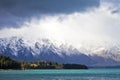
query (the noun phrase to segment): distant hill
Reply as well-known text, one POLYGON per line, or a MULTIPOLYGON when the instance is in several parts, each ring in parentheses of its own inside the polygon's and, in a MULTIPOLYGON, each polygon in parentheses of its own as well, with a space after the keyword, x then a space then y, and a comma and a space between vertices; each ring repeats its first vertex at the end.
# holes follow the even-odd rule
POLYGON ((16 61, 11 59, 11 58, 1 55, 0 56, 0 69, 20 69, 21 67, 20 68, 20 63, 16 61))

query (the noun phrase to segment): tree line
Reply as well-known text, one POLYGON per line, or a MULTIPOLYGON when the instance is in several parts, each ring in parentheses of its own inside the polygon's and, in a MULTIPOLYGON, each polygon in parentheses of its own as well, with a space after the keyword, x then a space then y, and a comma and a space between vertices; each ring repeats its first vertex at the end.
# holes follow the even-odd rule
POLYGON ((10 58, 11 57, 5 57, 7 56, 0 55, 0 69, 88 69, 86 65, 76 64, 59 64, 56 62, 42 61, 35 61, 31 62, 23 61, 19 62, 10 58))

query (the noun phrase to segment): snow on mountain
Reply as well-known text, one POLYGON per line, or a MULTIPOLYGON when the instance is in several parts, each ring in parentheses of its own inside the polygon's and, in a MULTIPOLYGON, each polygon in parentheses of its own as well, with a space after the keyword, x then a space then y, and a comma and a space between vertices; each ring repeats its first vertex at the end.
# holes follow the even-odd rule
POLYGON ((29 40, 22 38, 14 37, 10 37, 12 38, 0 38, 0 54, 5 54, 3 55, 10 56, 12 58, 19 60, 28 60, 26 61, 40 60, 53 61, 61 63, 76 63, 85 64, 89 66, 107 66, 114 65, 112 66, 119 65, 120 65, 120 47, 118 46, 114 46, 110 48, 100 47, 100 46, 95 48, 90 51, 90 49, 81 48, 80 50, 77 49, 72 46, 69 46, 64 44, 58 45, 55 43, 54 43, 47 39, 40 39, 35 41, 29 40), (85 50, 88 53, 87 55, 85 52, 85 50))

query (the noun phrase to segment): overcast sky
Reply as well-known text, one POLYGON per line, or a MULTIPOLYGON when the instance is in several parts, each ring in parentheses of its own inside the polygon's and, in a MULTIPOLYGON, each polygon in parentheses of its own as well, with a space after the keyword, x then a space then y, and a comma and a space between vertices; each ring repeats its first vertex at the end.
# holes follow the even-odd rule
POLYGON ((30 39, 47 38, 51 40, 55 40, 60 42, 63 43, 67 43, 77 47, 79 47, 84 43, 94 44, 104 42, 119 42, 120 38, 120 0, 0 0, 0 36, 1 38, 6 37, 10 37, 14 36, 23 37, 30 39))

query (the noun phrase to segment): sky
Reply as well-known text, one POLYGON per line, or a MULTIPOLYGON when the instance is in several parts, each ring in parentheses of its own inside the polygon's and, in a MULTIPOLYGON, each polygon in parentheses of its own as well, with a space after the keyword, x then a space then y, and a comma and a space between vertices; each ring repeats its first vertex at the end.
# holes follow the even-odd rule
POLYGON ((46 38, 51 40, 52 41, 58 41, 59 44, 63 44, 62 43, 71 45, 77 48, 79 48, 84 45, 88 46, 89 45, 97 45, 105 46, 106 43, 109 43, 109 45, 113 45, 113 43, 118 44, 120 41, 120 0, 0 0, 0 38, 3 38, 15 36, 22 37, 27 39, 34 40, 46 38))

